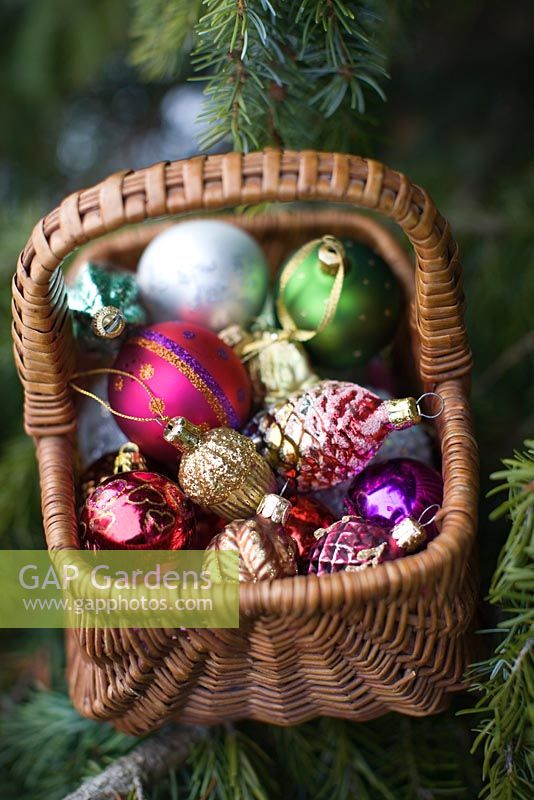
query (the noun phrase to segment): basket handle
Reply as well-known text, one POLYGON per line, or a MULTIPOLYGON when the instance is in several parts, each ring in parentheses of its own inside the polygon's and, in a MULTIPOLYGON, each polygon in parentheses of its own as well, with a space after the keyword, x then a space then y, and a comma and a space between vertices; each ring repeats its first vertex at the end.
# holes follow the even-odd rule
POLYGON ((74 350, 63 275, 57 267, 75 248, 125 225, 167 215, 270 201, 325 201, 345 203, 379 212, 396 221, 410 240, 416 255, 415 321, 420 339, 420 374, 427 385, 470 374, 472 360, 463 319, 464 301, 458 248, 445 221, 426 192, 403 176, 378 162, 353 156, 312 151, 293 152, 270 149, 245 155, 238 153, 196 157, 188 160, 157 164, 142 170, 116 173, 92 188, 71 194, 53 211, 39 221, 20 256, 13 282, 13 333, 16 364, 25 390, 25 429, 32 436, 63 434, 75 430, 74 406, 66 384, 73 369, 74 350))

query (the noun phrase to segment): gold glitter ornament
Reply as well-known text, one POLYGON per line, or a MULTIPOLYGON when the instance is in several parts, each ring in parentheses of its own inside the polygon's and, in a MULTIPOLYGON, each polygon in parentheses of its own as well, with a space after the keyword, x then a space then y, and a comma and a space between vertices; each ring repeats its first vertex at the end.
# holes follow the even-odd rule
MULTIPOLYGON (((249 582, 293 576, 297 574, 296 545, 290 536, 282 530, 291 506, 289 501, 276 494, 267 494, 262 498, 255 516, 249 519, 239 519, 229 523, 223 530, 213 538, 207 549, 207 553, 221 551, 237 551, 239 555, 239 581, 249 582)), ((219 576, 224 580, 224 575, 219 576)))
POLYGON ((176 417, 169 421, 164 431, 164 438, 182 453, 178 476, 181 488, 194 502, 228 520, 232 520, 250 515, 254 512, 265 493, 272 492, 276 487, 276 480, 273 472, 266 461, 258 454, 252 441, 235 430, 223 427, 205 430, 182 417, 176 417))
POLYGON ((320 381, 319 376, 313 371, 308 357, 304 348, 299 342, 291 340, 289 331, 261 330, 248 333, 238 326, 233 325, 218 334, 234 351, 242 361, 249 374, 253 390, 253 398, 256 405, 264 404, 269 405, 285 400, 292 393, 312 386, 320 381))

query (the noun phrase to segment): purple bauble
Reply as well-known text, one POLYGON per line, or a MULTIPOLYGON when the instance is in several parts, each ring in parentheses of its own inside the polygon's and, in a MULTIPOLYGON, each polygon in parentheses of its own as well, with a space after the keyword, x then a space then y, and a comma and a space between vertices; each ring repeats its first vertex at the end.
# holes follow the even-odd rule
MULTIPOLYGON (((431 506, 441 506, 443 499, 443 480, 437 471, 416 460, 400 458, 370 466, 354 479, 348 491, 345 506, 348 514, 357 515, 372 523, 390 526, 407 517, 418 521, 425 510, 431 506)), ((425 531, 429 540, 435 537, 438 532, 435 522, 425 526, 425 531)))

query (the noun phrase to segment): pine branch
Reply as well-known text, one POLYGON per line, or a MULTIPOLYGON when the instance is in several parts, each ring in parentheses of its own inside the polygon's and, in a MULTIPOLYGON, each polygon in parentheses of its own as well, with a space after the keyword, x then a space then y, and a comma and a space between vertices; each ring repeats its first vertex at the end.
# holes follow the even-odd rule
POLYGON ((342 150, 363 129, 367 114, 366 99, 374 95, 384 101, 381 83, 387 76, 385 65, 385 18, 391 11, 383 0, 359 0, 353 3, 342 0, 202 0, 205 12, 195 24, 194 20, 199 11, 198 3, 188 4, 183 0, 175 0, 161 12, 161 1, 152 5, 149 0, 136 0, 133 60, 152 78, 176 76, 181 62, 180 50, 188 51, 193 34, 198 44, 191 59, 199 80, 206 82, 204 108, 199 119, 207 129, 201 140, 201 147, 210 148, 231 137, 235 149, 245 151, 270 144, 324 148, 324 139, 332 128, 337 132, 336 146, 342 150), (163 21, 166 31, 157 36, 163 21))
POLYGON ((184 60, 188 56, 196 41, 195 27, 201 12, 202 0, 133 0, 133 14, 131 28, 132 45, 131 58, 132 63, 140 67, 143 74, 150 81, 178 75, 183 67, 184 60))
POLYGON ((454 718, 446 714, 419 720, 400 717, 396 719, 388 717, 375 723, 375 729, 388 759, 375 761, 373 766, 387 786, 393 797, 405 800, 436 800, 440 798, 449 797, 459 800, 466 797, 470 781, 467 775, 464 738, 462 728, 454 718))
POLYGON ((189 800, 207 799, 214 800, 268 800, 278 794, 278 788, 272 776, 270 759, 261 747, 243 733, 232 726, 227 726, 211 729, 206 736, 197 743, 189 758, 189 765, 192 771, 187 782, 189 800))
POLYGON ((55 800, 61 797, 79 782, 81 769, 87 770, 88 760, 92 765, 93 771, 102 768, 103 764, 128 752, 135 745, 136 739, 119 733, 108 725, 84 719, 74 710, 67 696, 58 691, 33 691, 25 701, 14 705, 5 701, 1 720, 2 734, 2 748, 0 754, 1 771, 17 781, 19 790, 24 789, 33 800, 55 800))
POLYGON ((471 674, 473 681, 473 690, 481 695, 477 705, 467 713, 484 715, 476 729, 478 733, 472 750, 482 747, 484 752, 483 775, 485 783, 482 795, 497 800, 526 800, 530 798, 534 779, 534 729, 531 716, 534 689, 534 440, 525 442, 525 452, 503 462, 507 469, 493 474, 492 479, 504 482, 489 494, 506 491, 509 497, 492 513, 492 518, 508 515, 512 523, 510 533, 501 553, 490 589, 489 601, 501 607, 503 619, 497 628, 502 637, 490 659, 473 667, 471 674))
POLYGON ((150 787, 152 783, 161 780, 173 769, 186 760, 194 743, 206 735, 206 729, 171 725, 141 743, 127 755, 120 758, 98 775, 82 784, 78 789, 67 796, 63 800, 117 800, 118 797, 128 795, 140 800, 144 799, 144 787, 150 787))
POLYGON ((198 121, 208 125, 208 131, 200 142, 204 148, 212 147, 230 134, 236 150, 247 150, 261 147, 261 138, 268 129, 272 113, 272 96, 269 90, 271 85, 282 86, 277 70, 283 56, 279 44, 276 10, 268 0, 204 0, 207 12, 200 20, 197 27, 199 45, 192 58, 196 71, 206 74, 200 78, 207 82, 205 90, 205 107, 198 121))
POLYGON ((325 118, 331 117, 347 98, 351 110, 363 114, 365 110, 365 87, 376 93, 380 99, 386 100, 379 81, 387 77, 385 66, 385 55, 375 41, 376 31, 382 18, 371 10, 374 5, 365 2, 351 3, 329 0, 300 0, 293 5, 299 7, 295 16, 300 27, 300 50, 297 58, 301 66, 305 85, 313 84, 317 89, 308 102, 317 106, 325 118))

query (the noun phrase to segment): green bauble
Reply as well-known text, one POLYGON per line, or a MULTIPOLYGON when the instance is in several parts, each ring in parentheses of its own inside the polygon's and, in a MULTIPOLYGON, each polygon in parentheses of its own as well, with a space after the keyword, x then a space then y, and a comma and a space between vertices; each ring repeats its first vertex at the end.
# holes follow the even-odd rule
POLYGON ((135 274, 124 269, 110 265, 87 261, 80 267, 73 282, 68 289, 68 304, 72 315, 74 335, 78 341, 87 352, 98 354, 110 354, 118 351, 122 340, 120 336, 125 327, 147 323, 147 312, 140 302, 139 291, 135 274), (111 312, 109 319, 102 317, 103 327, 96 324, 100 316, 111 312))
MULTIPOLYGON (((345 253, 345 275, 339 300, 333 317, 326 328, 305 344, 314 364, 337 369, 344 369, 365 363, 391 341, 399 321, 403 299, 401 286, 387 263, 368 247, 350 239, 336 240, 342 243, 345 253)), ((276 289, 278 317, 285 324, 279 309, 283 303, 296 329, 312 330, 319 327, 329 303, 338 267, 335 259, 329 263, 328 250, 325 257, 324 240, 318 240, 312 248, 308 244, 294 254, 283 267, 276 289), (298 266, 285 270, 289 262, 298 266), (286 281, 281 277, 286 270, 286 281), (281 290, 284 281, 286 286, 281 290)))

